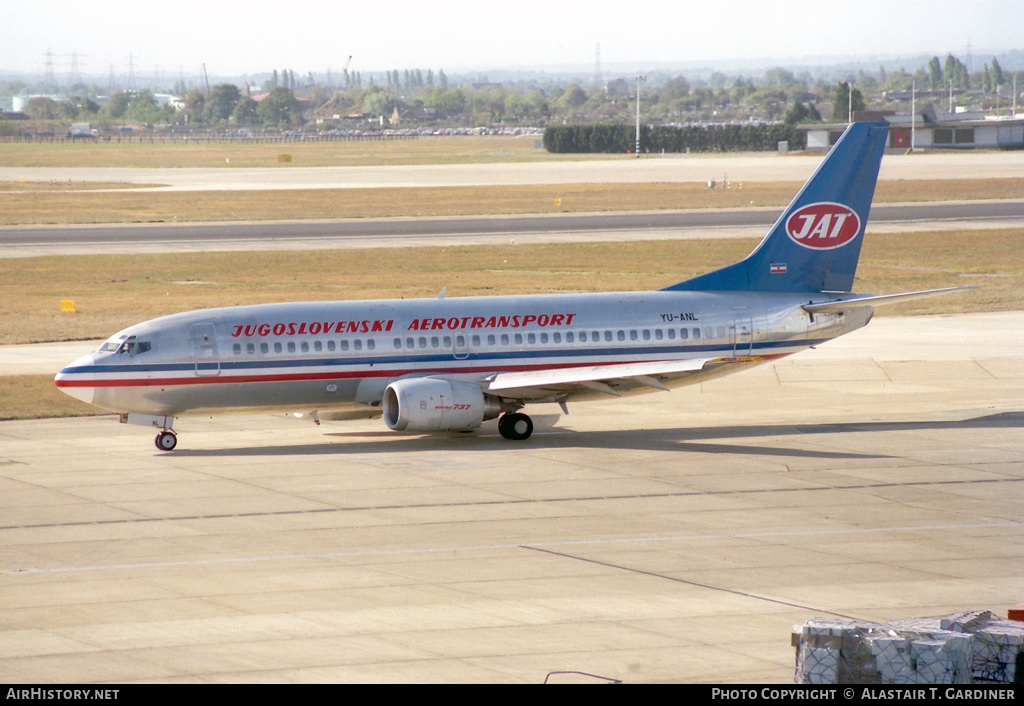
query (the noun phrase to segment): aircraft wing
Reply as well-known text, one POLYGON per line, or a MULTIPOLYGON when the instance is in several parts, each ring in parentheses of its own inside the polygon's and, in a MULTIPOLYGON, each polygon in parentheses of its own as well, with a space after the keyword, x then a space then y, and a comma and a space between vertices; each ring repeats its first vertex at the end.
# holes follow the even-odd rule
POLYGON ((804 304, 802 308, 809 313, 837 313, 860 307, 874 307, 936 295, 973 289, 977 287, 966 286, 968 287, 955 287, 879 296, 869 296, 830 302, 804 304))
POLYGON ((558 385, 573 384, 614 395, 619 394, 606 384, 613 380, 628 379, 655 388, 665 390, 669 389, 654 376, 675 374, 685 372, 699 371, 710 359, 687 359, 689 360, 657 361, 574 367, 544 370, 500 373, 490 380, 488 389, 492 392, 532 387, 548 387, 558 385))

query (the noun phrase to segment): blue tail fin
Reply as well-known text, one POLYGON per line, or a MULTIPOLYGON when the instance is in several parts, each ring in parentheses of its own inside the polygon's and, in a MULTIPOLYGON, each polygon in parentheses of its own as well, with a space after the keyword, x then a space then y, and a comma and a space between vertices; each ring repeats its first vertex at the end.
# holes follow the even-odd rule
POLYGON ((855 123, 850 125, 762 241, 748 257, 732 265, 665 288, 671 290, 719 291, 851 292, 865 228, 888 132, 887 122, 874 123, 855 123))

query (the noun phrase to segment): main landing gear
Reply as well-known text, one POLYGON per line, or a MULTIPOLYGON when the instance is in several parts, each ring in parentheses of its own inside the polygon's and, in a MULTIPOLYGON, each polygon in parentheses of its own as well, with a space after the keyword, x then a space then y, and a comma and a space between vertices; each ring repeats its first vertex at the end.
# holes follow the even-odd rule
POLYGON ((176 434, 171 430, 163 430, 155 437, 155 444, 158 449, 164 451, 171 451, 176 447, 177 441, 176 434))
POLYGON ((530 437, 533 431, 533 423, 529 416, 517 412, 512 413, 507 413, 500 417, 498 421, 498 428, 500 433, 505 439, 512 440, 524 440, 530 437))

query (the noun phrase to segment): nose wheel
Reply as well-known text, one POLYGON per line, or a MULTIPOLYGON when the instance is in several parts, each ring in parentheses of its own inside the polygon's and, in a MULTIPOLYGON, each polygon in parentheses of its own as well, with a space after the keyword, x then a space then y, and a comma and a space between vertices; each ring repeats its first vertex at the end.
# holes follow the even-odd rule
POLYGON ((176 447, 177 441, 176 435, 173 431, 167 430, 159 432, 155 439, 155 444, 158 449, 164 451, 171 451, 176 447))
POLYGON ((525 440, 532 434, 533 428, 533 423, 529 416, 517 412, 504 414, 498 421, 498 426, 500 434, 505 438, 511 440, 525 440))

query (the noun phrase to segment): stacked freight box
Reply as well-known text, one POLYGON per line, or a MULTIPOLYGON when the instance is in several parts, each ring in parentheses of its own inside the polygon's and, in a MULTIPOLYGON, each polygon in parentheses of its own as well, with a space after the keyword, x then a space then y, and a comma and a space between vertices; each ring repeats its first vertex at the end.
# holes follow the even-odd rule
POLYGON ((1024 623, 1014 620, 1001 620, 989 611, 974 611, 955 614, 942 618, 925 618, 901 621, 893 624, 897 629, 912 630, 922 634, 938 634, 947 631, 960 634, 973 636, 971 669, 974 682, 980 683, 1021 683, 1024 672, 1024 623))
POLYGON ((882 624, 830 619, 815 619, 794 628, 793 644, 796 648, 796 682, 820 684, 916 684, 1021 683, 1024 672, 1024 623, 998 619, 990 612, 979 611, 936 618, 921 618, 882 624))

